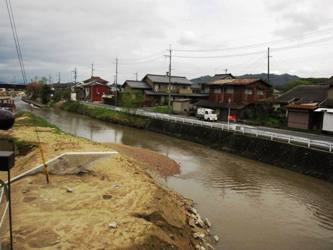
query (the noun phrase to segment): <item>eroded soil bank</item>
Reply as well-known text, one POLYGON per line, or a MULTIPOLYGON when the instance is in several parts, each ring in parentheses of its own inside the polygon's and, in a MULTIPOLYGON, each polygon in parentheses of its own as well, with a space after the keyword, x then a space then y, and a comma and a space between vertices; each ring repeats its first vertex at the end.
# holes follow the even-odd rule
MULTIPOLYGON (((115 149, 120 152, 113 156, 94 161, 88 167, 88 171, 77 173, 60 173, 56 171, 50 171, 50 184, 46 183, 44 174, 41 173, 24 178, 12 184, 14 234, 14 245, 16 249, 167 249, 194 249, 195 245, 203 244, 201 239, 193 239, 193 229, 196 225, 189 226, 190 217, 194 217, 188 211, 191 205, 191 201, 185 199, 178 194, 158 184, 148 172, 157 172, 162 176, 172 175, 179 172, 179 166, 173 161, 168 158, 149 151, 130 147, 106 145, 92 142, 88 140, 71 136, 60 131, 28 114, 18 116, 15 127, 8 132, 1 132, 1 138, 9 138, 32 145, 37 145, 36 128, 41 139, 41 143, 46 159, 50 159, 66 151, 111 151, 115 149)), ((41 163, 41 156, 37 146, 33 146, 17 156, 16 164, 12 171, 13 177, 41 163)), ((6 238, 6 227, 2 231, 2 238, 6 238)), ((3 174, 2 179, 6 179, 3 174)))

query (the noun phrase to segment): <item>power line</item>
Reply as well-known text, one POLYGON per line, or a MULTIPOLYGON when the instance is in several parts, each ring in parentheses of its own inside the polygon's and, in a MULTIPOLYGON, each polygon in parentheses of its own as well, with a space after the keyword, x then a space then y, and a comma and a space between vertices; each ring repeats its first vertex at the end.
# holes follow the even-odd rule
POLYGON ((15 20, 12 6, 10 0, 6 0, 6 4, 7 10, 9 17, 12 33, 14 40, 16 50, 18 58, 22 76, 24 84, 28 83, 27 82, 27 79, 24 65, 22 53, 18 35, 17 32, 15 20))
MULTIPOLYGON (((206 49, 174 49, 175 52, 211 52, 224 51, 233 50, 246 49, 258 47, 271 45, 277 43, 278 43, 295 40, 297 41, 300 40, 300 36, 295 35, 290 38, 281 39, 277 40, 263 42, 246 45, 237 46, 233 47, 220 48, 206 49)), ((307 33, 301 36, 307 38, 308 36, 308 38, 319 33, 326 32, 326 36, 328 31, 333 31, 333 27, 331 27, 326 29, 307 33)))
MULTIPOLYGON (((202 59, 223 58, 240 57, 258 54, 262 54, 265 52, 260 50, 261 51, 248 52, 236 54, 219 55, 211 56, 192 56, 178 55, 174 55, 174 57, 179 58, 183 58, 202 59)), ((302 46, 306 46, 320 43, 327 42, 333 40, 333 36, 329 36, 318 39, 301 43, 284 46, 280 47, 272 48, 275 51, 279 51, 288 50, 301 47, 302 46)))

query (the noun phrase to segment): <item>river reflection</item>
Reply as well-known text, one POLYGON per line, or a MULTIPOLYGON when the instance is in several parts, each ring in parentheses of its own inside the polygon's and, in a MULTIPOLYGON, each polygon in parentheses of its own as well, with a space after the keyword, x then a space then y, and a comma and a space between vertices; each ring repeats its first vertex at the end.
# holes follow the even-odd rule
POLYGON ((311 177, 301 175, 293 172, 226 153, 210 149, 204 146, 155 133, 101 122, 85 117, 61 111, 48 112, 33 108, 21 102, 17 102, 18 109, 27 109, 42 116, 59 127, 64 131, 96 141, 103 142, 113 142, 150 149, 168 156, 178 162, 181 166, 181 174, 167 178, 167 185, 195 201, 199 210, 203 216, 207 216, 213 222, 213 231, 221 237, 221 242, 217 245, 217 249, 333 249, 333 185, 311 177))

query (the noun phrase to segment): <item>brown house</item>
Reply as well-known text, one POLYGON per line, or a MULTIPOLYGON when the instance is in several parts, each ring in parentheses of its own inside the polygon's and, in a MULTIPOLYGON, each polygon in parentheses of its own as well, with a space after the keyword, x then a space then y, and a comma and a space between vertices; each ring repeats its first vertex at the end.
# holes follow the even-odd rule
POLYGON ((151 90, 151 88, 146 82, 140 81, 130 80, 126 80, 122 86, 121 87, 122 91, 137 91, 143 94, 145 90, 151 90))
POLYGON ((267 99, 272 96, 271 86, 263 80, 259 79, 240 79, 231 78, 227 79, 220 79, 207 83, 207 85, 209 88, 209 97, 207 101, 202 101, 196 104, 198 106, 202 106, 204 107, 217 109, 218 113, 220 113, 220 118, 226 119, 229 107, 230 107, 232 115, 234 114, 240 118, 242 117, 242 112, 248 105, 256 103, 267 99))
MULTIPOLYGON (((151 89, 144 90, 145 98, 145 103, 151 105, 163 105, 168 103, 169 91, 169 76, 163 75, 147 74, 142 80, 142 82, 145 82, 151 89)), ((192 88, 191 89, 192 84, 186 77, 176 76, 172 76, 170 80, 170 91, 171 101, 179 99, 185 99, 183 98, 191 99, 191 102, 195 102, 201 99, 207 98, 208 96, 207 94, 193 93, 192 88)))

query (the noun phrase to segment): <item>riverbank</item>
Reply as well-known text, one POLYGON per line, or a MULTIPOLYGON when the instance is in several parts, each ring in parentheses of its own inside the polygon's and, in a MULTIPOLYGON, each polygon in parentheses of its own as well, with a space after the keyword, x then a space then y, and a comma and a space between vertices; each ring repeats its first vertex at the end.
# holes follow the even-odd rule
POLYGON ((93 142, 66 134, 50 124, 28 113, 23 113, 17 117, 15 127, 7 132, 1 132, 2 139, 7 138, 23 141, 34 146, 17 156, 16 163, 11 175, 15 176, 41 163, 41 159, 37 146, 35 125, 39 133, 45 157, 49 159, 68 151, 107 151, 116 149, 120 152, 115 156, 95 162, 90 166, 89 171, 82 174, 62 174, 52 173, 50 177, 52 183, 46 184, 44 174, 38 174, 26 177, 12 184, 14 228, 14 246, 18 249, 33 249, 37 248, 46 249, 53 247, 68 249, 178 249, 194 249, 196 245, 204 245, 201 233, 206 234, 206 225, 195 225, 199 215, 193 215, 192 203, 178 194, 158 184, 148 172, 157 172, 162 176, 167 176, 179 172, 179 167, 174 161, 147 150, 136 151, 136 148, 107 145, 93 142), (193 232, 200 232, 199 236, 195 235, 197 239, 193 238, 193 232), (144 161, 150 157, 149 163, 144 161))
POLYGON ((132 115, 127 113, 116 111, 111 110, 106 108, 96 106, 94 107, 82 104, 78 102, 68 101, 61 104, 60 108, 66 111, 72 112, 88 116, 92 118, 98 119, 103 121, 110 122, 117 124, 129 126, 139 128, 145 128, 151 119, 144 117, 136 115, 132 115))
MULTIPOLYGON (((333 183, 333 154, 331 153, 307 148, 303 146, 283 143, 277 140, 272 140, 236 133, 214 128, 203 127, 187 124, 178 123, 173 121, 160 120, 144 117, 145 121, 138 126, 134 124, 128 125, 133 127, 144 128, 151 131, 199 143, 210 147, 216 149, 240 155, 245 157, 291 170, 300 173, 322 179, 333 183)), ((120 113, 106 108, 92 106, 79 103, 69 102, 64 104, 60 107, 68 111, 87 115, 94 118, 98 116, 94 113, 107 112, 108 116, 112 116, 113 112, 120 113)), ((126 113, 121 113, 127 117, 133 116, 126 113)))

